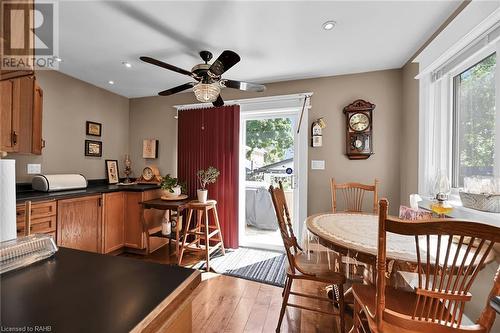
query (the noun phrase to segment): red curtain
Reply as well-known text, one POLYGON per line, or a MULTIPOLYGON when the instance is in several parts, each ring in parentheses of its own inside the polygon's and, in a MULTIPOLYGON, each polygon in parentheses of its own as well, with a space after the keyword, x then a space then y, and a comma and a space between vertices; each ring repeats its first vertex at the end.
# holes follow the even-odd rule
POLYGON ((216 182, 208 185, 208 197, 217 201, 217 207, 225 248, 238 248, 238 198, 239 144, 239 127, 240 111, 238 105, 210 108, 183 110, 179 112, 178 125, 178 178, 187 183, 188 196, 196 199, 196 191, 199 187, 196 175, 197 170, 213 166, 220 170, 220 175, 216 182))

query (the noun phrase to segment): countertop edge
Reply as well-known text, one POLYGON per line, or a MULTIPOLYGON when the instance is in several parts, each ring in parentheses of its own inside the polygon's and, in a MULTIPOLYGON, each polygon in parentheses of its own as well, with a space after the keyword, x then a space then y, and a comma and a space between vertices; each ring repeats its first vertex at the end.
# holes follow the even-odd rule
POLYGON ((168 325, 175 320, 177 313, 183 310, 183 306, 187 301, 191 301, 193 296, 192 293, 198 286, 201 282, 201 271, 195 270, 190 276, 159 304, 140 322, 129 332, 133 333, 137 333, 145 331, 155 330, 168 325), (174 303, 178 297, 178 303, 174 305, 174 303), (168 309, 172 307, 176 305, 174 309, 168 309))

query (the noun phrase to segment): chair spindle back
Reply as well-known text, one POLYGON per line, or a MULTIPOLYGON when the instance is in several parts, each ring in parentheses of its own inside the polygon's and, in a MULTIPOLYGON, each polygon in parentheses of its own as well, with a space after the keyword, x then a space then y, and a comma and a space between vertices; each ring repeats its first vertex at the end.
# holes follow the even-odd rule
POLYGON ((366 192, 373 192, 373 212, 377 214, 378 208, 378 188, 379 182, 376 178, 373 185, 369 185, 358 183, 353 182, 340 184, 336 183, 334 177, 331 180, 332 204, 332 210, 334 213, 337 212, 337 196, 339 191, 342 197, 345 204, 344 212, 352 212, 359 213, 363 211, 364 196, 366 192))
POLYGON ((301 270, 297 266, 295 262, 294 256, 302 250, 299 245, 293 231, 292 223, 289 212, 282 184, 283 183, 279 182, 279 188, 275 188, 271 185, 269 189, 272 199, 281 235, 283 241, 292 274, 295 273, 295 269, 301 270))
POLYGON ((402 235, 413 236, 415 240, 418 284, 415 288, 417 298, 412 316, 405 319, 415 321, 438 324, 456 328, 461 326, 465 304, 473 297, 469 291, 474 280, 496 242, 500 242, 500 228, 475 222, 463 221, 448 219, 434 219, 409 222, 387 216, 388 204, 387 199, 381 199, 380 204, 378 249, 377 266, 377 323, 380 323, 385 306, 386 246, 386 233, 390 232, 402 235))

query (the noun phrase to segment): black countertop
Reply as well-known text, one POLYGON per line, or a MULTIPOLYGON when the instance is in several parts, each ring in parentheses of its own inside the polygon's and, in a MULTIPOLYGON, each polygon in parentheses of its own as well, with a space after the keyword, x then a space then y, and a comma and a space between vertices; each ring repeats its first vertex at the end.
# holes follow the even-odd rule
POLYGON ((0 279, 1 295, 1 332, 7 331, 6 328, 21 327, 50 326, 50 332, 128 332, 140 322, 169 295, 196 271, 182 267, 144 262, 136 259, 103 255, 64 248, 60 248, 54 257, 21 269, 2 274, 0 279))
POLYGON ((157 185, 153 184, 114 185, 110 185, 100 183, 96 184, 91 184, 89 180, 89 186, 84 189, 50 192, 46 192, 31 190, 16 191, 16 199, 17 203, 23 203, 28 200, 35 201, 40 201, 54 199, 63 199, 96 194, 122 191, 133 192, 140 192, 161 188, 157 185))

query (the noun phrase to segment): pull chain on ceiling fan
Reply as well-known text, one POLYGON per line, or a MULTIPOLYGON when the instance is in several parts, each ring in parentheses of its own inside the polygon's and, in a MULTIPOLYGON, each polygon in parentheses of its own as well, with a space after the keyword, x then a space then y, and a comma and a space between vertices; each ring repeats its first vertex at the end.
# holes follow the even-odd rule
POLYGON ((216 107, 225 105, 220 93, 221 89, 225 87, 245 91, 261 92, 265 90, 265 86, 260 84, 225 79, 220 76, 240 61, 239 55, 231 50, 224 50, 221 54, 212 64, 207 63, 212 59, 212 53, 208 51, 203 51, 199 52, 200 56, 205 63, 195 65, 192 69, 191 72, 150 57, 144 56, 139 57, 143 61, 190 77, 196 80, 196 82, 190 82, 159 92, 160 96, 168 96, 192 88, 197 100, 206 103, 211 102, 216 107))

